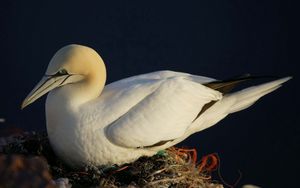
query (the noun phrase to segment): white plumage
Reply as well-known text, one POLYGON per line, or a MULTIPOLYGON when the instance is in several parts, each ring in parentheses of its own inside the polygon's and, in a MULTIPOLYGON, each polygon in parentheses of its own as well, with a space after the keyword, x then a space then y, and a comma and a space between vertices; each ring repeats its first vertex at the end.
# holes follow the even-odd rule
POLYGON ((223 94, 217 89, 210 88, 208 84, 216 81, 215 79, 183 73, 168 71, 161 71, 130 77, 104 86, 106 77, 104 63, 98 54, 90 48, 78 45, 69 45, 58 51, 52 59, 45 74, 46 75, 24 101, 22 107, 27 106, 45 93, 49 92, 46 103, 47 130, 51 144, 56 154, 71 166, 80 166, 88 164, 97 165, 120 164, 132 161, 143 155, 154 155, 157 151, 167 148, 180 142, 192 134, 212 126, 229 114, 247 108, 262 96, 276 89, 290 78, 285 78, 257 86, 252 87, 233 93, 223 94), (201 111, 203 106, 212 103, 206 110, 201 111))

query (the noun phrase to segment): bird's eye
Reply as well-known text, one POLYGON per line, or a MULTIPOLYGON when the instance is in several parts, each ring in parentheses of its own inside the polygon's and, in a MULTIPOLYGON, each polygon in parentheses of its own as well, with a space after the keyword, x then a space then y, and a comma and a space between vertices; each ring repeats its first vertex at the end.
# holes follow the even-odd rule
POLYGON ((58 71, 59 76, 60 75, 65 75, 69 73, 64 69, 62 69, 58 71))

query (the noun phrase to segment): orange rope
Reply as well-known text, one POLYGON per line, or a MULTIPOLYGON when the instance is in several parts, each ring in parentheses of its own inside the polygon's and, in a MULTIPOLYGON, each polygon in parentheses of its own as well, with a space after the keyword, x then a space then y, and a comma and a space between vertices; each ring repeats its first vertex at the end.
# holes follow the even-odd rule
POLYGON ((198 168, 199 172, 201 172, 205 171, 210 172, 214 171, 218 168, 219 160, 217 156, 217 154, 213 153, 214 154, 210 154, 202 157, 200 164, 199 163, 198 168))

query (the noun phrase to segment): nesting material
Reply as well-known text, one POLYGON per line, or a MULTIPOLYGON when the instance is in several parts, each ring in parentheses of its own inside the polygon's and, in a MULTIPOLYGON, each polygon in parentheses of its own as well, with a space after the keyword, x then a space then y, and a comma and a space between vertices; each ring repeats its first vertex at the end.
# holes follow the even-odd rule
MULTIPOLYGON (((151 157, 142 157, 132 163, 120 166, 104 167, 100 167, 88 166, 82 169, 74 170, 67 166, 55 156, 48 141, 46 133, 26 133, 28 134, 19 135, 9 139, 11 141, 6 145, 1 147, 2 153, 7 155, 16 154, 20 154, 29 158, 33 156, 39 156, 46 159, 51 176, 57 183, 61 183, 61 179, 65 177, 66 186, 79 187, 132 187, 189 187, 212 188, 222 188, 223 186, 212 180, 211 173, 217 166, 217 158, 213 155, 204 156, 198 164, 196 162, 196 150, 177 148, 171 148, 165 151, 162 151, 151 157)), ((5 167, 2 163, 2 168, 6 168, 5 167)))

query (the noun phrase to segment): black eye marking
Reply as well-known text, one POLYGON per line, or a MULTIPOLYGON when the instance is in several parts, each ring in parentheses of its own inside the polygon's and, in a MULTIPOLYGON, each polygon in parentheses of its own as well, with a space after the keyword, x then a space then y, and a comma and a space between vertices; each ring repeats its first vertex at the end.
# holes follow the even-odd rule
POLYGON ((56 77, 68 75, 72 75, 73 74, 69 74, 66 69, 60 69, 59 71, 54 74, 50 75, 52 74, 45 74, 45 76, 52 77, 56 77))
POLYGON ((64 69, 62 69, 58 71, 55 75, 68 75, 68 72, 64 69))

